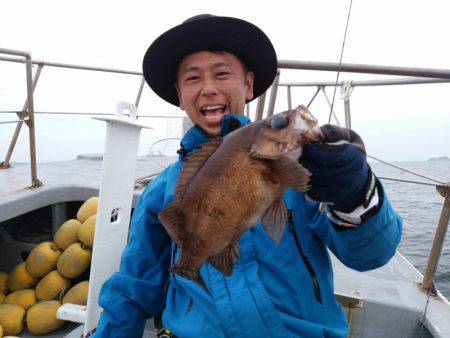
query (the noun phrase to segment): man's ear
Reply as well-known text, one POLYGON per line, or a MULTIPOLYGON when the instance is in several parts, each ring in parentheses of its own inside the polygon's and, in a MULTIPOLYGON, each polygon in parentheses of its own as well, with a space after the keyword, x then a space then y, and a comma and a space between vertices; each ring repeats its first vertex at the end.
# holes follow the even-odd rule
POLYGON ((253 97, 254 93, 253 93, 254 75, 255 74, 251 71, 248 71, 246 74, 245 79, 245 83, 247 87, 246 96, 246 100, 249 101, 254 98, 253 97))
POLYGON ((181 110, 185 110, 184 107, 183 103, 182 102, 181 95, 178 85, 178 83, 175 83, 175 87, 177 92, 179 103, 179 107, 181 110))

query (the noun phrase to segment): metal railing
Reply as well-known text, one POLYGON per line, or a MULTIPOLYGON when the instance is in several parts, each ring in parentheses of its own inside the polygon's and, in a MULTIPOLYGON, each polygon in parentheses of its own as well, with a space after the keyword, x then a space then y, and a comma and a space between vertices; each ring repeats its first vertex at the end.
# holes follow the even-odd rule
MULTIPOLYGON (((20 120, 1 121, 0 124, 8 124, 17 123, 15 131, 13 135, 4 161, 0 163, 0 169, 5 169, 10 168, 10 161, 21 130, 23 122, 29 127, 30 137, 30 155, 31 177, 31 188, 41 187, 42 183, 37 177, 35 130, 35 126, 34 115, 38 114, 59 115, 69 115, 102 116, 100 115, 110 116, 114 114, 82 112, 34 112, 33 95, 43 67, 54 67, 58 68, 83 70, 122 74, 142 77, 134 103, 135 107, 139 105, 145 83, 142 72, 124 70, 109 68, 88 66, 32 60, 29 52, 0 48, 0 54, 6 54, 10 55, 21 56, 20 58, 0 56, 0 61, 3 61, 26 64, 27 84, 27 98, 21 111, 0 111, 0 114, 16 114, 20 120), (32 65, 38 65, 33 79, 32 69, 32 65)), ((142 114, 137 117, 158 118, 183 118, 183 116, 157 115, 148 115, 142 114)))
POLYGON ((37 178, 36 155, 35 134, 34 109, 33 92, 42 67, 37 70, 34 81, 32 78, 32 63, 31 54, 27 52, 8 49, 0 48, 0 53, 25 57, 21 61, 26 64, 27 99, 26 99, 23 110, 18 114, 19 120, 14 135, 7 153, 5 161, 0 164, 0 167, 5 168, 9 167, 9 161, 23 123, 25 122, 29 129, 30 158, 31 172, 31 187, 33 188, 41 186, 43 184, 37 178))
MULTIPOLYGON (((365 81, 353 81, 349 84, 354 87, 359 86, 399 85, 412 84, 450 82, 450 70, 425 68, 405 67, 319 62, 283 60, 279 60, 278 65, 279 69, 314 70, 318 71, 349 72, 372 74, 409 76, 405 79, 392 79, 365 81)), ((36 187, 42 184, 37 178, 36 167, 35 136, 33 93, 41 71, 44 66, 124 74, 142 76, 141 72, 114 69, 108 68, 83 66, 42 61, 32 61, 30 53, 0 48, 0 54, 7 54, 21 56, 21 58, 0 57, 2 61, 25 63, 27 74, 27 98, 22 111, 10 111, 1 113, 15 113, 19 116, 19 121, 7 121, 18 124, 5 160, 1 165, 2 169, 9 167, 9 161, 22 124, 26 122, 30 132, 30 147, 32 187, 36 187), (32 63, 38 66, 34 79, 32 79, 32 63)), ((445 198, 442 210, 422 285, 422 289, 428 291, 433 288, 433 281, 450 217, 450 184, 437 184, 436 189, 445 198)), ((329 102, 324 89, 327 86, 333 86, 337 83, 325 82, 279 83, 280 73, 279 70, 271 89, 267 116, 271 116, 274 111, 275 103, 279 86, 288 86, 288 106, 292 107, 291 87, 300 86, 314 86, 319 87, 310 103, 321 89, 329 102)), ((266 91, 258 98, 255 116, 257 120, 263 117, 266 95, 266 91)), ((138 107, 145 81, 142 77, 134 105, 138 107)), ((350 107, 349 100, 345 106, 346 114, 346 125, 350 126, 350 107)), ((40 112, 44 114, 81 114, 79 113, 40 112)), ((341 87, 349 83, 341 81, 336 84, 341 87)), ((247 115, 249 113, 247 105, 247 115)))

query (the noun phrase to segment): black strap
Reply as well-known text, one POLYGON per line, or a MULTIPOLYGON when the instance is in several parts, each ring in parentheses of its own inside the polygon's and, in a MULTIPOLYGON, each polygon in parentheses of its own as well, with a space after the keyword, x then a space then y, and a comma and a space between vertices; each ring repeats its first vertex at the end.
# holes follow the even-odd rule
POLYGON ((303 252, 302 247, 301 249, 300 243, 294 224, 293 220, 292 211, 288 209, 288 215, 289 229, 293 234, 296 245, 300 255, 311 277, 313 285, 315 298, 321 304, 322 304, 322 300, 319 286, 317 278, 314 270, 310 262, 303 252))
MULTIPOLYGON (((167 280, 165 284, 163 298, 162 306, 162 310, 154 317, 154 325, 156 329, 160 332, 164 330, 165 330, 162 323, 162 314, 166 307, 167 294, 170 281, 170 278, 167 278, 167 280)), ((171 257, 171 266, 172 268, 175 262, 177 250, 177 246, 173 243, 173 247, 171 257)))

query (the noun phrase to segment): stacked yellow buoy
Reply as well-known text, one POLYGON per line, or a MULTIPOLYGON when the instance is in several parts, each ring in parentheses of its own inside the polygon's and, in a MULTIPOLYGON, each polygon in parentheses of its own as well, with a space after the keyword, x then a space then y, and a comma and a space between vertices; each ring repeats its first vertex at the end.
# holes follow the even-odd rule
POLYGON ((0 337, 20 334, 24 328, 25 321, 29 331, 33 334, 45 334, 59 329, 65 322, 56 318, 56 312, 61 305, 67 303, 86 305, 89 286, 89 281, 82 281, 70 288, 72 283, 71 279, 79 278, 88 270, 91 260, 98 202, 98 197, 92 197, 81 206, 77 213, 77 219, 69 219, 61 225, 54 237, 53 242, 43 242, 36 246, 30 253, 26 261, 19 264, 8 273, 0 271, 0 337))

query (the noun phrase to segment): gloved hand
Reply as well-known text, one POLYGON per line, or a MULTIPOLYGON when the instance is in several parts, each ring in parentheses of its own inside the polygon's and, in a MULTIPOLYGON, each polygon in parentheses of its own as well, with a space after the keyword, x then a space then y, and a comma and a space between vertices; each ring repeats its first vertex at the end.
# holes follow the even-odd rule
POLYGON ((310 171, 312 175, 310 179, 310 189, 306 195, 316 201, 332 203, 331 208, 334 210, 349 213, 362 204, 371 181, 372 173, 367 163, 364 145, 360 136, 353 131, 349 129, 327 124, 321 127, 325 137, 324 142, 316 142, 306 145, 303 150, 303 153, 299 160, 302 165, 310 171))

